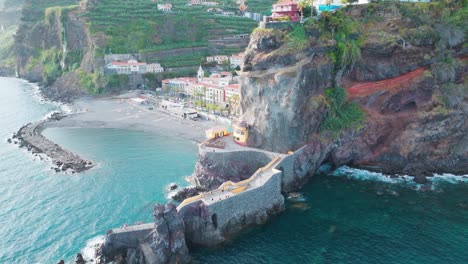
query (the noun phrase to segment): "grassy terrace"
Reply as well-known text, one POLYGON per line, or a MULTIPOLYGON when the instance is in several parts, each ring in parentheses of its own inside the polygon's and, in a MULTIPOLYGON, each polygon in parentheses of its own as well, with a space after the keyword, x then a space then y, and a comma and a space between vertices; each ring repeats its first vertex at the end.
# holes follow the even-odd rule
MULTIPOLYGON (((101 0, 91 7, 87 16, 93 34, 104 33, 106 41, 101 50, 102 53, 132 53, 174 49, 178 48, 208 46, 208 40, 220 38, 224 36, 245 33, 249 33, 257 26, 257 22, 247 18, 237 17, 225 17, 207 12, 208 6, 187 6, 188 0, 166 0, 173 4, 173 13, 164 13, 157 10, 157 3, 150 0, 101 0)), ((210 54, 195 54, 198 56, 179 56, 161 61, 165 67, 172 67, 198 65, 200 62, 200 58, 210 54)), ((251 0, 246 4, 250 6, 248 11, 264 13, 269 11, 274 0, 251 0)), ((225 10, 237 12, 238 8, 235 0, 218 0, 219 5, 215 7, 225 10)), ((233 47, 220 52, 228 55, 239 50, 233 47)))
POLYGON ((38 0, 36 1, 29 1, 25 4, 23 8, 23 12, 22 21, 28 23, 35 23, 43 19, 45 14, 44 11, 48 8, 58 6, 67 6, 79 4, 79 0, 38 0))

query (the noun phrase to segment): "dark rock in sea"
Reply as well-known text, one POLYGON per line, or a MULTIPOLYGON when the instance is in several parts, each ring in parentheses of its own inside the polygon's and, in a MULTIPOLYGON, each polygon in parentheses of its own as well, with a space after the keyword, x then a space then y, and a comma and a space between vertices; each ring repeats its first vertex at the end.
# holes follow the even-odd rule
POLYGON ((425 184, 429 183, 429 181, 426 176, 420 175, 416 176, 415 176, 413 180, 415 182, 419 184, 425 184))
POLYGON ((12 143, 12 141, 9 137, 7 140, 8 143, 12 143))
POLYGON ((59 260, 61 261, 57 262, 57 264, 65 264, 64 260, 59 260))
POLYGON ((151 244, 151 247, 157 258, 157 263, 187 263, 191 262, 191 258, 185 242, 184 222, 178 213, 175 205, 170 203, 164 205, 161 204, 155 205, 154 211, 155 227, 155 232, 153 235, 153 240, 151 244))
POLYGON ((85 264, 86 262, 83 257, 81 253, 77 253, 77 255, 76 255, 74 263, 77 264, 85 264))
POLYGON ((181 202, 186 199, 197 195, 201 192, 205 191, 205 189, 201 187, 195 186, 197 187, 187 187, 179 191, 175 194, 171 196, 171 200, 172 199, 175 201, 181 202))
POLYGON ((174 190, 178 188, 178 185, 174 183, 172 183, 168 186, 170 187, 168 188, 170 191, 174 190))

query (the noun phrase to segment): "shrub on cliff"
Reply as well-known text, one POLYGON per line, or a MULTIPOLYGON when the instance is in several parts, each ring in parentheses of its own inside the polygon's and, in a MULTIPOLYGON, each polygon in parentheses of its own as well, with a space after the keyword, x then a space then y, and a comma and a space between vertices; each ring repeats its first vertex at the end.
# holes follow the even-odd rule
POLYGON ((326 131, 330 131, 336 134, 345 129, 350 128, 358 128, 364 119, 364 113, 358 104, 353 102, 346 102, 347 97, 347 93, 345 89, 338 87, 334 88, 329 88, 325 90, 325 95, 327 107, 327 112, 325 118, 322 122, 319 129, 321 132, 326 131))

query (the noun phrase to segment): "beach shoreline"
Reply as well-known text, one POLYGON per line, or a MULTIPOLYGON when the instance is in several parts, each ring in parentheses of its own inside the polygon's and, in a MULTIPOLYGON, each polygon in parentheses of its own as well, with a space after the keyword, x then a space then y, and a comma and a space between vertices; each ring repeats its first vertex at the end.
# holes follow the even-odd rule
POLYGON ((44 136, 42 132, 50 128, 93 128, 100 129, 104 128, 134 130, 160 134, 191 141, 198 144, 205 140, 205 130, 219 124, 215 121, 202 119, 196 120, 186 119, 158 110, 158 101, 152 98, 148 98, 149 104, 143 105, 131 99, 141 96, 138 91, 117 96, 102 98, 82 98, 67 106, 72 110, 68 113, 59 112, 44 120, 28 124, 19 129, 8 142, 24 147, 34 155, 46 156, 55 165, 50 169, 60 172, 70 171, 79 173, 94 167, 94 162, 86 160, 72 152, 63 148, 44 136))

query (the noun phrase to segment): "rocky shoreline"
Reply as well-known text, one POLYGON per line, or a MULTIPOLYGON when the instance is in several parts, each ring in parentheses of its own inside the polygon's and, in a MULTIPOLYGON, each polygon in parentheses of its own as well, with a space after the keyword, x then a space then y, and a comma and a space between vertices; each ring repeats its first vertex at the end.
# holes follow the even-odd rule
POLYGON ((61 113, 54 113, 53 115, 45 120, 34 123, 30 123, 20 128, 12 137, 7 140, 9 143, 16 144, 21 148, 24 148, 31 152, 34 156, 38 157, 42 160, 44 156, 51 159, 53 166, 50 168, 56 172, 63 172, 80 173, 94 167, 94 164, 90 161, 88 161, 69 151, 64 149, 42 135, 42 131, 47 128, 50 123, 57 122, 66 116, 61 113))

